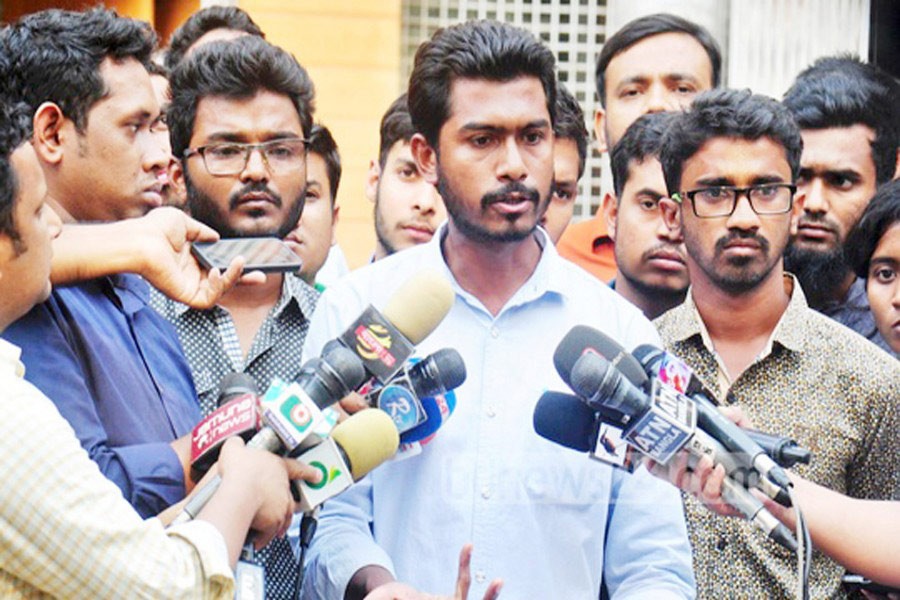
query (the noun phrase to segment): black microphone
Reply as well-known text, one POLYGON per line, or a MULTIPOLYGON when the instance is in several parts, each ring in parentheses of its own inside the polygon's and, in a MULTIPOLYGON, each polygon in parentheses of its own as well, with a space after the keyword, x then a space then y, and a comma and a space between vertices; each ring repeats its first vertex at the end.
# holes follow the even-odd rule
POLYGON ((732 452, 727 451, 719 441, 697 426, 696 404, 692 400, 657 379, 651 379, 651 392, 649 397, 641 390, 635 387, 604 358, 592 353, 586 353, 576 361, 571 373, 573 389, 590 407, 604 405, 626 412, 630 419, 623 438, 638 451, 664 465, 680 450, 685 449, 689 456, 689 466, 693 467, 705 455, 724 467, 727 474, 723 487, 723 499, 773 540, 793 551, 797 548, 796 542, 788 529, 774 518, 744 486, 734 481, 735 477, 746 481, 752 479, 753 473, 743 468, 732 452))
POLYGON ((785 437, 750 429, 744 429, 751 440, 760 445, 767 454, 780 466, 784 468, 789 468, 799 463, 806 464, 810 464, 811 460, 811 452, 807 449, 798 445, 796 441, 790 438, 785 437))
POLYGON ((430 435, 440 426, 440 416, 437 423, 432 423, 433 427, 424 427, 430 416, 439 415, 441 411, 437 405, 435 397, 446 393, 462 384, 466 377, 465 363, 456 349, 444 348, 412 364, 408 363, 383 386, 376 386, 366 393, 366 399, 370 406, 376 407, 386 412, 393 420, 400 434, 410 433, 415 439, 406 436, 400 439, 405 443, 421 440, 430 435))
POLYGON ((676 357, 651 345, 641 345, 632 353, 652 377, 675 370, 690 373, 690 379, 685 388, 689 396, 697 406, 699 424, 707 432, 721 443, 728 450, 737 455, 760 473, 763 477, 782 489, 782 493, 776 496, 769 490, 763 489, 769 496, 785 506, 791 506, 786 490, 793 485, 786 474, 759 445, 752 440, 746 432, 725 417, 716 407, 714 400, 715 396, 706 389, 685 363, 676 357))
POLYGON ((610 417, 614 418, 612 411, 595 411, 589 407, 577 396, 560 392, 546 391, 539 399, 535 407, 533 418, 533 425, 536 433, 547 440, 574 450, 588 453, 590 458, 617 468, 632 472, 636 466, 635 456, 631 449, 622 439, 621 423, 610 422, 610 417))
POLYGON ((571 378, 571 370, 577 360, 586 352, 592 352, 604 357, 637 387, 643 387, 648 380, 643 368, 620 344, 608 336, 590 327, 582 325, 576 325, 566 335, 558 345, 553 358, 556 369, 563 381, 569 382, 571 378))

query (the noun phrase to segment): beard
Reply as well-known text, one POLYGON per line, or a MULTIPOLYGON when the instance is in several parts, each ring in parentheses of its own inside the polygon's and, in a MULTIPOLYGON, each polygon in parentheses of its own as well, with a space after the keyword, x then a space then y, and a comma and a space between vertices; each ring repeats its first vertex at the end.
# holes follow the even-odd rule
MULTIPOLYGON (((768 278, 775 266, 776 261, 771 260, 771 244, 767 239, 750 232, 734 231, 716 241, 712 258, 705 257, 699 247, 701 243, 693 239, 686 230, 685 235, 685 245, 696 263, 714 285, 730 296, 739 296, 755 289, 768 278), (752 264, 755 258, 751 256, 723 257, 727 245, 736 239, 753 240, 759 245, 763 263, 755 270, 752 264)), ((784 249, 780 248, 778 255, 780 257, 784 249)))
MULTIPOLYGON (((251 230, 234 228, 229 219, 229 213, 221 209, 215 200, 194 185, 186 169, 184 175, 187 200, 185 205, 191 217, 210 227, 219 233, 221 238, 234 238, 272 236, 283 239, 296 227, 303 210, 305 198, 305 187, 291 205, 290 210, 280 225, 276 228, 268 227, 251 230)), ((230 195, 228 202, 228 212, 239 206, 241 197, 250 192, 261 192, 267 194, 278 209, 283 205, 282 197, 273 191, 263 182, 251 182, 230 195)))
POLYGON ((507 216, 510 228, 499 231, 491 230, 465 209, 465 202, 453 188, 449 181, 439 168, 437 189, 444 202, 447 211, 456 228, 466 237, 477 242, 496 242, 505 243, 522 241, 532 235, 538 224, 539 216, 543 215, 551 199, 552 190, 549 190, 542 200, 538 189, 528 187, 519 182, 510 182, 500 189, 489 192, 483 195, 480 202, 480 214, 485 214, 491 204, 505 201, 511 194, 518 194, 525 197, 525 201, 533 203, 533 221, 528 225, 516 227, 516 221, 527 218, 528 214, 512 214, 507 216))
POLYGON ((790 245, 787 249, 784 257, 785 269, 796 276, 811 307, 818 308, 824 306, 828 301, 834 299, 845 279, 850 269, 841 246, 822 251, 807 249, 790 245))

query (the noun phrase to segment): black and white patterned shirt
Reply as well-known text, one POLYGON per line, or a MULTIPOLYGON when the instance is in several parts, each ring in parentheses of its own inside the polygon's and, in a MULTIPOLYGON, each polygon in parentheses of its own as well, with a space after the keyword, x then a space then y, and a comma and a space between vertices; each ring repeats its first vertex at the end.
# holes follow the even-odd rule
MULTIPOLYGON (((242 356, 236 329, 230 313, 219 305, 207 310, 196 310, 167 298, 154 289, 151 298, 151 305, 175 326, 193 375, 203 415, 207 415, 216 408, 219 385, 225 375, 235 372, 247 373, 254 378, 261 393, 265 393, 273 379, 294 380, 300 372, 302 348, 310 320, 320 293, 296 276, 285 275, 280 299, 274 306, 257 332, 246 358, 242 356)), ((264 565, 266 574, 266 598, 287 599, 292 597, 294 582, 297 575, 297 564, 287 538, 277 539, 256 554, 257 561, 264 565)))

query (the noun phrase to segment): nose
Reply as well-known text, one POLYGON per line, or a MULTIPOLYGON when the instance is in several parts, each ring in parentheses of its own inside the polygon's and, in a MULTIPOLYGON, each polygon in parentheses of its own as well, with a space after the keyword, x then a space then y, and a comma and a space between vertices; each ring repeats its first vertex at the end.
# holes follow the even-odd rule
POLYGON ((145 143, 143 149, 143 154, 142 165, 145 172, 156 174, 168 168, 169 165, 173 158, 171 152, 171 148, 167 132, 157 131, 150 131, 145 137, 145 143))
POLYGON ((829 206, 827 195, 824 183, 820 177, 811 177, 808 182, 802 185, 798 186, 798 190, 804 193, 805 197, 803 208, 804 212, 809 213, 819 213, 823 214, 828 212, 829 206))
POLYGON ((515 136, 508 136, 501 150, 500 162, 498 166, 498 178, 511 181, 521 181, 525 179, 527 175, 526 167, 515 136))
POLYGON ((645 113, 654 113, 677 110, 679 106, 677 102, 669 91, 662 83, 655 83, 648 88, 645 96, 646 100, 645 113))
POLYGON ((42 221, 45 223, 51 240, 55 239, 60 235, 62 227, 62 222, 59 216, 46 202, 42 207, 41 216, 42 221))
POLYGON ((753 209, 750 203, 748 193, 746 192, 736 198, 736 205, 732 214, 728 217, 727 226, 730 229, 738 229, 748 231, 755 231, 760 225, 759 217, 753 209))
POLYGON ((431 214, 435 213, 437 204, 440 198, 435 187, 427 182, 423 179, 418 182, 420 188, 414 198, 413 209, 422 214, 431 214))
POLYGON ((680 229, 673 230, 668 227, 663 216, 661 208, 657 208, 658 212, 656 226, 656 235, 659 240, 675 244, 680 244, 684 241, 680 229))
POLYGON ((268 179, 268 166, 265 158, 260 148, 251 148, 246 164, 240 175, 241 181, 264 181, 268 179))

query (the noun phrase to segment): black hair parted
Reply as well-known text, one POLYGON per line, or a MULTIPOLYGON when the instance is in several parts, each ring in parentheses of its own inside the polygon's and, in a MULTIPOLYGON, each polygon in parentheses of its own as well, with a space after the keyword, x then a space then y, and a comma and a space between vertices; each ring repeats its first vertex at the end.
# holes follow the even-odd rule
POLYGON ((763 138, 769 138, 784 148, 786 160, 790 168, 792 181, 796 180, 799 171, 802 142, 798 126, 786 108, 779 102, 766 96, 754 94, 749 90, 716 89, 707 91, 697 96, 690 107, 684 113, 676 113, 664 135, 660 151, 660 158, 668 191, 671 195, 681 191, 681 178, 684 165, 709 139, 722 137, 753 141, 763 138))
POLYGON ((588 134, 583 110, 575 97, 562 83, 557 83, 556 118, 554 129, 554 133, 557 139, 569 139, 575 142, 579 158, 578 178, 580 179, 584 172, 587 154, 588 134))
POLYGON ((251 98, 262 90, 289 97, 297 111, 304 136, 308 138, 312 128, 314 89, 306 70, 286 51, 258 37, 247 36, 234 40, 212 42, 203 46, 180 63, 170 76, 171 103, 168 110, 167 117, 173 156, 180 159, 189 145, 193 132, 198 103, 205 97, 221 97, 240 100, 251 98))
POLYGON ((598 57, 595 73, 598 100, 602 106, 606 107, 605 88, 605 72, 609 64, 615 56, 643 40, 652 36, 668 33, 683 33, 691 36, 704 48, 710 61, 713 87, 720 86, 722 61, 721 52, 717 43, 710 33, 703 27, 686 19, 667 13, 659 13, 642 17, 631 21, 606 40, 598 57))
POLYGON ((31 138, 31 110, 23 103, 10 103, 0 98, 0 233, 8 236, 13 241, 15 250, 20 252, 20 236, 14 220, 15 205, 18 189, 17 177, 10 161, 11 154, 31 138))
POLYGON ((322 157, 325 163, 327 175, 329 180, 329 189, 331 196, 331 201, 332 207, 335 205, 340 181, 342 173, 341 159, 337 145, 329 129, 323 125, 317 123, 313 125, 309 138, 308 153, 316 154, 322 157))
POLYGON ((249 35, 264 38, 264 34, 246 11, 234 6, 222 6, 217 5, 204 8, 194 13, 172 34, 165 55, 165 66, 170 71, 175 69, 196 41, 211 31, 218 29, 225 29, 243 32, 249 35))
POLYGON ((845 242, 844 250, 847 261, 859 277, 867 278, 871 259, 885 232, 893 225, 900 222, 900 180, 893 180, 880 186, 867 206, 859 220, 849 233, 845 242))
POLYGON ((505 23, 489 20, 479 20, 466 22, 437 30, 430 40, 422 43, 417 50, 408 88, 408 105, 415 131, 422 133, 432 147, 437 148, 440 129, 449 117, 451 84, 459 78, 504 82, 525 76, 538 78, 543 87, 552 124, 555 120, 556 88, 555 59, 553 53, 529 32, 505 23))
POLYGON ((415 132, 409 111, 407 94, 403 92, 390 106, 383 116, 380 125, 379 162, 380 169, 384 169, 390 150, 398 141, 409 142, 415 132))
POLYGON ((871 149, 878 184, 894 178, 897 152, 900 143, 900 84, 891 76, 877 67, 863 62, 850 54, 820 58, 799 74, 782 101, 791 112, 802 129, 821 129, 853 126, 859 124, 869 127, 874 133, 871 149))
POLYGON ((0 35, 0 51, 8 55, 9 63, 2 75, 8 98, 26 103, 32 113, 44 102, 52 102, 58 105, 65 116, 73 121, 80 132, 86 127, 88 110, 105 95, 107 90, 99 70, 104 60, 109 59, 117 62, 132 58, 146 66, 156 42, 156 36, 147 22, 119 16, 116 12, 98 7, 82 12, 52 9, 29 14, 4 29, 0 35))
POLYGON ((670 124, 677 115, 671 112, 661 112, 659 113, 650 113, 643 115, 630 125, 622 137, 612 150, 610 157, 614 188, 617 199, 621 201, 622 192, 629 177, 629 170, 633 162, 640 163, 649 158, 659 158, 663 137, 670 124))

